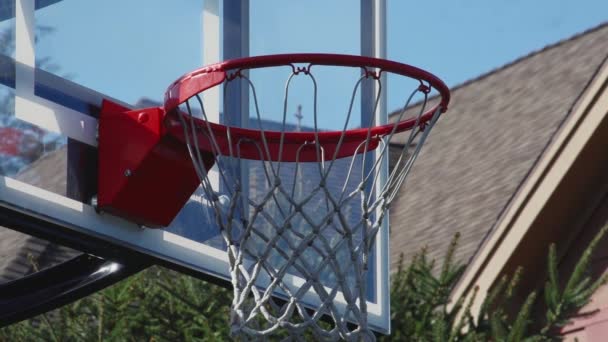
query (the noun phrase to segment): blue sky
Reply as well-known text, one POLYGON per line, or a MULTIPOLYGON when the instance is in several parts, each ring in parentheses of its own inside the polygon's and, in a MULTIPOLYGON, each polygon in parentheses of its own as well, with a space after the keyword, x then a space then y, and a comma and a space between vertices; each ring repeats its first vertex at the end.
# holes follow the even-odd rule
MULTIPOLYGON (((37 52, 39 56, 50 56, 61 68, 60 74, 71 74, 74 80, 96 90, 131 103, 144 96, 160 100, 166 86, 183 73, 201 66, 201 0, 165 1, 158 0, 122 1, 118 0, 92 1, 65 0, 37 12, 37 23, 55 27, 55 32, 41 39, 37 52)), ((387 0, 387 13, 388 58, 427 69, 441 78, 450 86, 454 86, 534 51, 588 29, 608 20, 608 0, 563 1, 559 0, 508 0, 485 1, 479 0, 423 1, 387 0)), ((311 0, 305 1, 251 0, 251 31, 250 51, 252 55, 294 52, 325 52, 358 54, 360 9, 357 0, 311 0)), ((353 84, 348 77, 339 77, 328 72, 323 80, 323 92, 319 100, 319 109, 328 114, 345 108, 353 84)), ((282 105, 276 98, 282 91, 285 79, 269 73, 261 76, 261 84, 270 85, 259 90, 261 102, 268 105, 262 110, 277 117, 282 105)), ((388 110, 396 109, 402 105, 403 88, 397 80, 389 78, 388 110)), ((293 87, 305 94, 291 101, 288 111, 293 113, 298 103, 304 104, 305 117, 310 109, 310 92, 305 83, 293 87)))
POLYGON ((431 1, 415 3, 417 8, 407 10, 409 1, 388 0, 389 46, 389 58, 401 60, 432 70, 452 86, 502 65, 538 49, 608 21, 608 0, 584 0, 576 1, 554 0, 497 0, 491 1, 475 0, 431 1), (399 32, 409 32, 409 36, 402 40, 399 36, 399 32), (407 42, 408 47, 399 47, 399 41, 407 42))

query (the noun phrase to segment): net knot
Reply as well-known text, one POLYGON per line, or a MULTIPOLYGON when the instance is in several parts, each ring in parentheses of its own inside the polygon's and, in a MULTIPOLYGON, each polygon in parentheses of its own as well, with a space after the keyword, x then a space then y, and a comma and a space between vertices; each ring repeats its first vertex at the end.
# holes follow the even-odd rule
POLYGON ((371 71, 366 68, 365 69, 365 77, 367 78, 371 78, 375 80, 379 80, 380 78, 380 73, 379 73, 375 71, 371 71))
POLYGON ((420 123, 419 128, 421 132, 424 132, 428 125, 428 123, 424 122, 422 123, 420 123))
POLYGON ((227 81, 231 81, 237 78, 238 77, 242 77, 241 69, 238 70, 232 73, 226 75, 226 79, 227 81))
POLYGON ((303 73, 305 75, 309 75, 310 73, 310 69, 311 65, 305 66, 296 66, 292 64, 292 70, 294 75, 298 75, 301 73, 303 73))
POLYGON ((428 94, 430 91, 431 90, 429 86, 426 85, 421 82, 418 88, 418 90, 425 94, 428 94))

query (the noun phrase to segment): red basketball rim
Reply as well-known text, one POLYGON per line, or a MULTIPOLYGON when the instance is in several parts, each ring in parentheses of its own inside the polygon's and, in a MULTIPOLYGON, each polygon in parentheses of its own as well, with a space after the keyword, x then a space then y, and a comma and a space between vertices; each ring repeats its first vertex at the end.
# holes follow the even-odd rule
MULTIPOLYGON (((170 85, 165 93, 164 110, 172 116, 180 112, 175 109, 192 97, 225 81, 230 71, 280 66, 290 66, 296 70, 305 72, 310 66, 321 65, 351 67, 359 67, 367 70, 373 75, 383 72, 396 74, 420 81, 422 87, 428 90, 432 88, 438 91, 442 99, 439 103, 423 113, 419 118, 415 117, 407 118, 396 124, 396 132, 402 132, 413 128, 416 124, 423 125, 432 118, 433 114, 437 111, 446 112, 450 97, 450 92, 444 82, 434 75, 426 71, 413 66, 383 59, 359 56, 334 54, 280 54, 276 55, 257 56, 230 60, 207 66, 193 71, 181 77, 170 85), (307 68, 298 67, 294 64, 308 64, 307 68), (370 68, 377 69, 378 73, 373 74, 370 68)), ((372 136, 374 140, 391 133, 395 127, 395 122, 370 128, 359 128, 342 131, 294 132, 264 131, 264 138, 273 150, 278 150, 275 145, 282 140, 285 145, 297 146, 305 142, 317 142, 326 147, 335 146, 343 135, 346 142, 362 141, 372 136)), ((230 134, 235 141, 240 138, 253 139, 262 142, 262 131, 251 129, 231 127, 230 134)), ((203 126, 210 125, 216 137, 226 136, 229 127, 219 124, 205 123, 201 120, 194 119, 195 124, 203 126)), ((348 151, 340 149, 340 155, 347 155, 356 151, 351 148, 357 144, 350 144, 348 151)), ((269 160, 282 160, 281 156, 270 155, 269 160)), ((221 153, 228 152, 229 147, 220 145, 221 153)), ((258 160, 260 156, 241 156, 258 160)), ((180 135, 178 130, 169 130, 180 135)))

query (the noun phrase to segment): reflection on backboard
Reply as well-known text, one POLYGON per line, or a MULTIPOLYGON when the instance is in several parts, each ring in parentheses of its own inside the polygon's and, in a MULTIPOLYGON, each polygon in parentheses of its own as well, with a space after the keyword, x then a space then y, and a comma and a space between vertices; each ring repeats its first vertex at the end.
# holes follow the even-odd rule
MULTIPOLYGON (((260 17, 250 20, 248 1, 222 3, 218 0, 173 2, 160 1, 152 3, 146 1, 8 0, 0 6, 0 205, 159 259, 219 278, 229 279, 226 248, 202 190, 196 190, 166 230, 148 229, 109 214, 98 214, 90 204, 97 194, 97 123, 103 98, 130 107, 139 108, 160 105, 165 88, 180 75, 206 64, 249 54, 249 50, 265 53, 287 52, 275 46, 265 49, 260 40, 270 40, 260 17)), ((255 69, 249 75, 259 86, 259 104, 250 100, 250 88, 241 86, 206 94, 207 114, 218 121, 241 127, 263 126, 270 131, 279 124, 284 107, 276 98, 282 98, 286 74, 255 69), (265 122, 250 118, 256 104, 264 114, 265 122)), ((328 87, 319 92, 318 104, 312 103, 310 85, 296 80, 292 90, 294 94, 287 105, 288 123, 294 131, 306 131, 312 127, 313 109, 319 111, 319 127, 326 129, 342 129, 343 122, 333 121, 332 111, 348 111, 350 94, 358 74, 329 71, 318 79, 328 87)), ((390 328, 388 285, 388 230, 385 225, 379 235, 371 256, 366 293, 370 327, 385 334, 390 328)), ((347 20, 355 29, 347 40, 355 44, 329 51, 383 57, 383 1, 362 2, 362 10, 369 10, 369 16, 361 16, 357 10, 347 20)), ((267 187, 262 162, 247 161, 240 164, 243 180, 253 192, 267 187)), ((362 97, 374 98, 375 88, 367 85, 356 98, 350 128, 359 126, 367 120, 360 114, 372 105, 362 97)), ((312 168, 300 170, 291 187, 303 194, 314 184, 318 184, 318 174, 312 168)), ((318 0, 307 5, 308 16, 315 16, 315 11, 328 11, 327 6, 352 7, 352 3, 327 4, 318 0)), ((272 10, 285 12, 277 15, 287 16, 291 8, 280 0, 272 10)), ((328 179, 329 187, 344 183, 338 172, 328 179)), ((321 206, 310 206, 308 216, 323 217, 321 206)), ((377 116, 386 121, 386 109, 382 97, 377 116)), ((360 216, 360 208, 354 205, 345 209, 353 217, 360 216)), ((280 204, 270 209, 270 216, 280 215, 282 209, 280 204)), ((284 32, 303 30, 301 27, 283 27, 284 32)), ((326 281, 329 286, 335 279, 327 272, 326 281)), ((345 169, 347 165, 336 164, 336 169, 345 169)), ((256 8, 255 12, 261 15, 264 9, 256 8)), ((218 175, 217 187, 223 187, 218 175)), ((292 273, 297 282, 298 272, 292 273)))

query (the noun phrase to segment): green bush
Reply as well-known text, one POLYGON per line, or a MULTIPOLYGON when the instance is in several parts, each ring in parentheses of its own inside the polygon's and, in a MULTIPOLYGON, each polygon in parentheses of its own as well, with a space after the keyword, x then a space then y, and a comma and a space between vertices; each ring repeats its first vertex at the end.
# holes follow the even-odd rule
POLYGON ((0 341, 175 341, 220 341, 229 339, 229 306, 231 302, 231 292, 224 288, 159 267, 152 267, 123 281, 81 300, 40 316, 0 330, 0 341))

